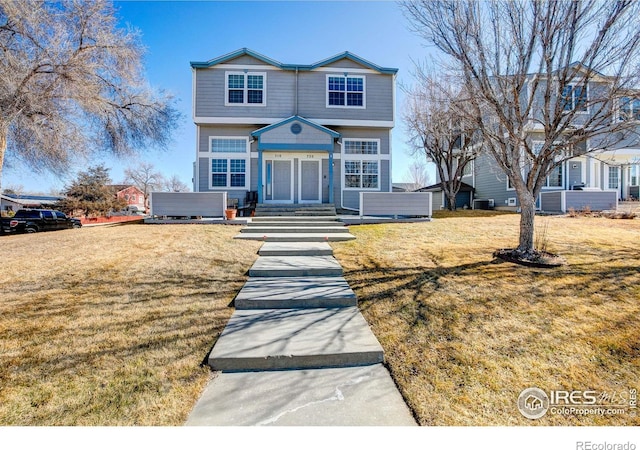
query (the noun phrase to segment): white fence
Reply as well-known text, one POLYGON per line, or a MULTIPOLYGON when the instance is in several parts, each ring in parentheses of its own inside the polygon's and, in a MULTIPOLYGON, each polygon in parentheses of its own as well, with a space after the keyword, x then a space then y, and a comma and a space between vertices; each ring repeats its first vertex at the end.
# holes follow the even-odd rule
POLYGON ((432 217, 432 192, 360 192, 360 216, 421 216, 432 217))
POLYGON ((150 195, 150 207, 152 216, 171 217, 224 217, 224 212, 227 207, 227 192, 178 193, 170 192, 152 192, 150 195))
POLYGON ((586 190, 561 190, 563 191, 544 192, 540 194, 540 210, 550 212, 559 212, 566 213, 569 209, 573 209, 577 211, 587 208, 593 211, 612 210, 616 210, 618 202, 618 192, 614 190, 594 190, 590 191, 586 190))

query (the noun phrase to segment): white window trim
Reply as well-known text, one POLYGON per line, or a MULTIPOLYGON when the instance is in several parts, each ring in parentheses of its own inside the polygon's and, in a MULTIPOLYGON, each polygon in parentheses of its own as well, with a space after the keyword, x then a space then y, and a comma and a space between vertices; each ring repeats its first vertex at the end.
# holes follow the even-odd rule
POLYGON ((232 106, 267 107, 267 72, 234 71, 225 71, 225 75, 224 82, 225 86, 224 101, 225 106, 232 106), (240 75, 244 76, 243 103, 229 103, 229 75, 240 75), (262 103, 248 103, 248 75, 257 75, 263 77, 263 86, 262 90, 263 94, 262 99, 262 103))
POLYGON ((589 83, 584 84, 579 82, 570 82, 565 85, 565 87, 572 86, 572 96, 571 100, 572 104, 572 108, 566 112, 573 112, 576 114, 589 114, 590 112, 589 100, 590 94, 589 83), (582 86, 586 91, 586 111, 580 111, 576 110, 575 87, 578 86, 582 86))
POLYGON ((341 73, 335 73, 331 74, 327 74, 326 77, 325 87, 326 103, 326 108, 366 109, 366 100, 367 96, 366 94, 367 90, 366 85, 366 76, 362 75, 357 75, 341 73), (363 106, 355 106, 347 105, 346 102, 347 102, 346 97, 348 91, 346 91, 346 78, 361 78, 363 81, 363 89, 362 93, 363 97, 363 106), (333 78, 338 77, 345 78, 345 105, 329 105, 329 78, 333 78))
POLYGON ((250 164, 251 160, 250 155, 250 147, 249 138, 245 136, 209 136, 208 170, 208 185, 210 190, 218 191, 221 190, 225 191, 232 190, 250 190, 250 164), (241 153, 237 152, 211 152, 213 141, 215 139, 223 139, 244 140, 246 144, 245 152, 241 153), (227 159, 227 186, 213 186, 212 173, 212 159, 227 159), (231 186, 230 167, 230 159, 240 159, 245 160, 245 186, 231 186))
POLYGON ((377 159, 381 154, 381 139, 371 138, 342 138, 343 145, 341 147, 341 154, 345 155, 345 157, 353 157, 357 158, 364 157, 373 157, 377 159), (346 153, 346 147, 343 143, 350 142, 355 142, 376 142, 378 151, 376 154, 366 154, 350 153, 346 153))
POLYGON ((351 157, 343 158, 342 169, 342 186, 343 190, 350 191, 381 191, 381 161, 378 157, 372 158, 362 158, 358 156, 375 156, 373 155, 348 155, 351 157), (373 175, 371 174, 364 174, 362 171, 363 162, 370 162, 373 161, 377 162, 377 171, 378 187, 374 188, 352 187, 346 187, 346 176, 348 175, 346 172, 346 166, 348 162, 360 162, 360 184, 362 184, 362 177, 365 175, 373 175))

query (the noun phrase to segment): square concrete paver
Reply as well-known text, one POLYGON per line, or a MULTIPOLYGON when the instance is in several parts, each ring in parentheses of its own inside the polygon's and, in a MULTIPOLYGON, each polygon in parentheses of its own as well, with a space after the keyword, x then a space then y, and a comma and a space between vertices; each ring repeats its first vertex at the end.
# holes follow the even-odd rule
POLYGON ((341 308, 291 309, 235 310, 209 356, 209 364, 214 370, 231 371, 239 371, 354 366, 379 363, 383 361, 383 350, 357 307, 341 308))
POLYGON ((415 426, 415 421, 386 369, 380 364, 370 366, 342 368, 238 373, 220 373, 210 382, 188 418, 186 425, 197 426, 389 426, 415 426))

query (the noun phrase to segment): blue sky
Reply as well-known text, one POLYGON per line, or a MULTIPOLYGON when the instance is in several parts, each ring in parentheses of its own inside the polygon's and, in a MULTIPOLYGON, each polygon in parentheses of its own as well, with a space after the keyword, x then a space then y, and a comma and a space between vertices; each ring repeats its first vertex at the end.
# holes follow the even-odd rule
MULTIPOLYGON (((422 40, 406 29, 408 24, 397 4, 391 1, 290 1, 115 1, 122 26, 128 24, 140 30, 147 51, 145 62, 147 77, 152 86, 169 91, 179 99, 178 106, 185 116, 168 151, 150 150, 136 157, 138 162, 152 162, 165 176, 177 176, 191 187, 192 166, 195 156, 195 126, 192 121, 191 106, 191 72, 189 62, 206 60, 246 47, 284 63, 310 64, 347 50, 381 66, 399 68, 397 85, 411 83, 411 72, 415 61, 425 59, 428 55, 422 40)), ((34 174, 26 167, 5 167, 3 174, 3 188, 20 185, 28 192, 48 192, 61 189, 73 178, 73 173, 66 179, 52 173, 34 174)), ((404 126, 401 120, 403 94, 398 88, 396 124, 393 134, 393 182, 403 182, 411 160, 408 156, 404 126)), ((124 168, 136 165, 136 159, 124 161, 101 155, 76 167, 76 171, 101 162, 110 167, 113 182, 122 182, 124 168)))

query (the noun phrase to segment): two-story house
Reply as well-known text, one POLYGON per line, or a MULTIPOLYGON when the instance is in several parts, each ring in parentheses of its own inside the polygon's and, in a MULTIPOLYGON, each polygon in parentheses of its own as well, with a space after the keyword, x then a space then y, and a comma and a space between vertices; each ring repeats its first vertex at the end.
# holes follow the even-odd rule
POLYGON ((204 62, 191 62, 193 81, 193 118, 197 131, 196 157, 194 167, 194 192, 227 191, 229 199, 237 199, 241 207, 250 197, 257 197, 257 203, 297 204, 308 203, 334 204, 337 209, 358 209, 360 191, 391 192, 391 133, 395 119, 395 86, 397 69, 381 67, 349 52, 345 52, 313 64, 284 64, 244 48, 204 62))
MULTIPOLYGON (((570 208, 580 209, 587 206, 594 210, 615 208, 615 200, 638 200, 640 180, 640 138, 638 123, 640 119, 640 97, 638 92, 629 92, 628 96, 622 97, 613 102, 613 110, 598 110, 597 105, 601 98, 605 98, 605 88, 609 78, 598 73, 585 84, 567 85, 559 100, 563 110, 574 112, 572 122, 575 127, 591 126, 590 116, 597 110, 598 114, 607 114, 606 120, 613 122, 626 121, 629 125, 625 131, 620 127, 610 127, 614 130, 611 134, 604 133, 580 143, 572 148, 572 157, 558 165, 547 178, 538 201, 539 208, 550 211, 566 211, 570 208), (612 192, 616 195, 604 195, 603 192, 612 192)), ((462 181, 471 187, 472 195, 471 203, 475 206, 505 207, 516 210, 519 206, 515 190, 508 178, 489 154, 481 153, 465 170, 462 181)), ((534 98, 529 127, 527 133, 534 149, 545 141, 542 128, 543 118, 535 116, 543 109, 543 99, 534 98)), ((436 202, 436 207, 445 205, 445 200, 441 195, 436 202)), ((523 91, 528 95, 542 96, 541 89, 534 92, 523 91)), ((599 126, 607 126, 603 120, 599 126)))

